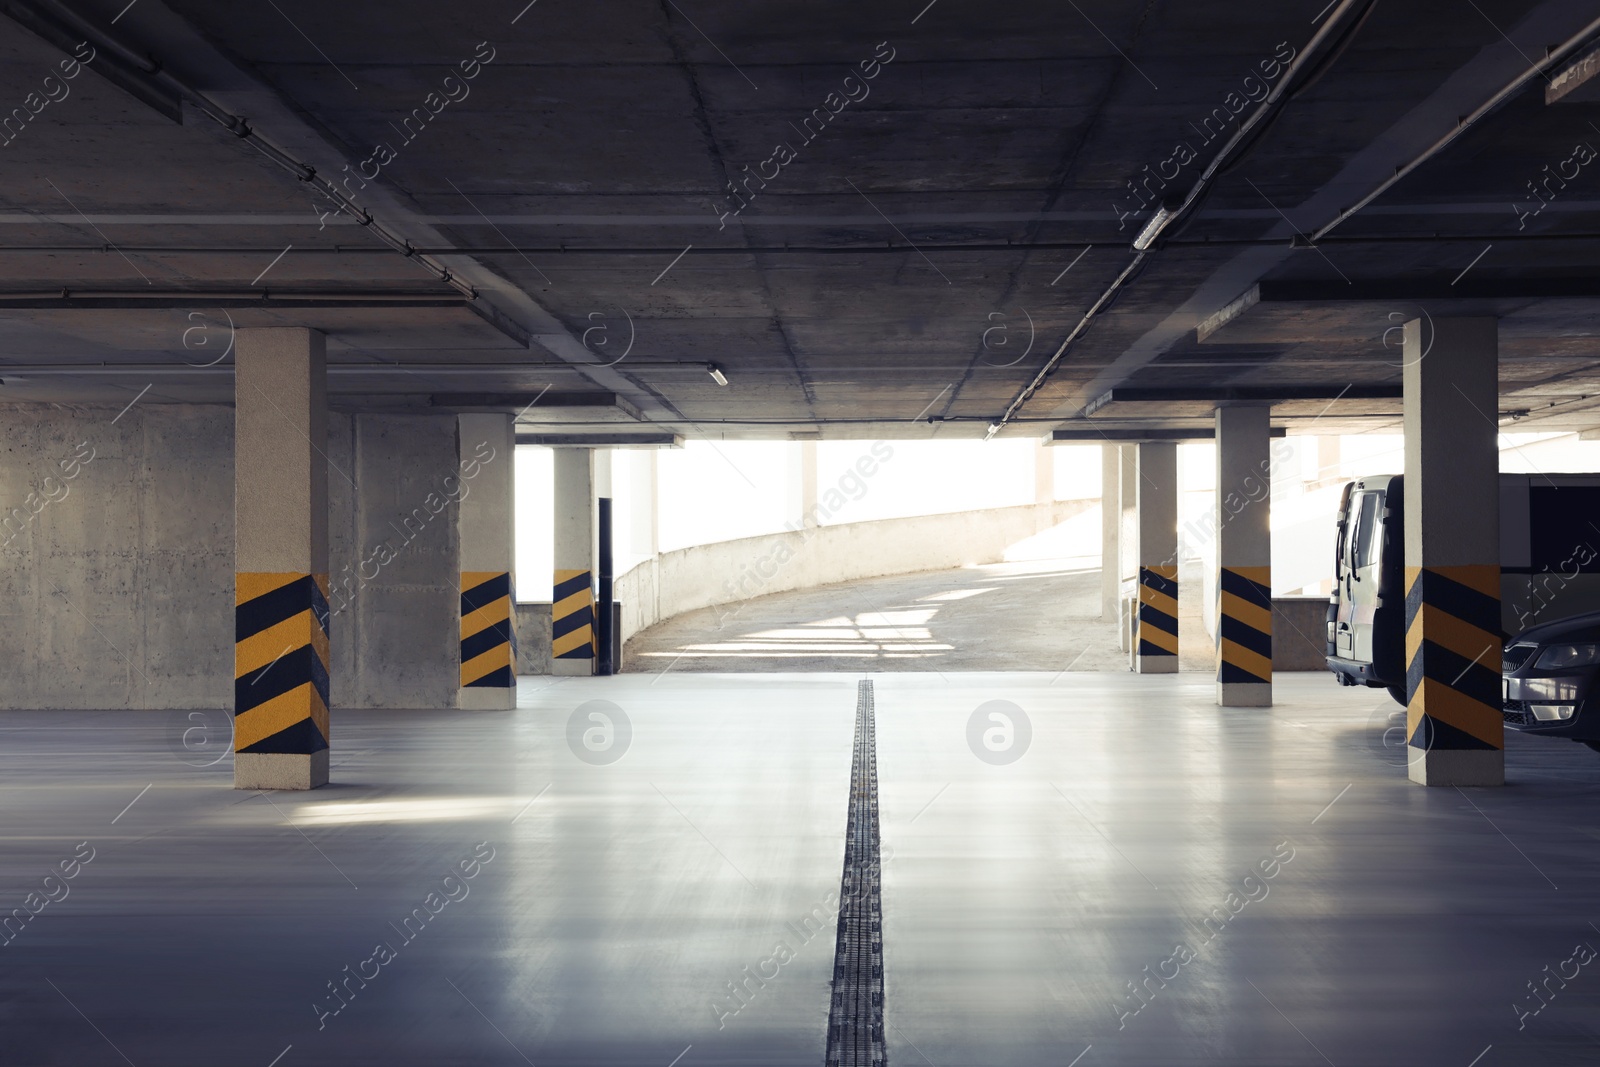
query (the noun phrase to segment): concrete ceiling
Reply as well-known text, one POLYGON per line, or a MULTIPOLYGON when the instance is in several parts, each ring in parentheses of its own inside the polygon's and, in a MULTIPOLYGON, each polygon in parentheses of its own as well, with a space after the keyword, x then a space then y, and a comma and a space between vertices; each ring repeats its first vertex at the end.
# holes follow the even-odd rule
POLYGON ((461 394, 518 405, 546 389, 574 403, 528 407, 530 430, 544 423, 713 436, 982 437, 1011 408, 1001 434, 1043 436, 1056 429, 1190 428, 1205 422, 1208 397, 1236 388, 1288 397, 1273 414, 1292 433, 1394 428, 1399 405, 1368 386, 1397 386, 1404 318, 1490 312, 1503 316, 1501 419, 1521 430, 1600 427, 1600 161, 1573 164, 1574 146, 1600 145, 1600 106, 1580 90, 1546 104, 1546 84, 1594 48, 1592 3, 1420 0, 1241 4, 1235 0, 979 4, 966 1, 523 0, 469 6, 404 1, 375 6, 221 0, 0 0, 0 110, 24 107, 0 150, 0 399, 45 401, 228 400, 231 328, 300 323, 328 332, 335 402, 348 407, 450 406, 461 394), (1128 188, 1147 174, 1177 169, 1164 195, 1184 193, 1232 132, 1202 129, 1213 110, 1291 76, 1264 77, 1291 49, 1306 58, 1269 117, 1053 364, 1049 361, 1128 267, 1148 215, 1128 188), (1456 128, 1548 55, 1559 60, 1313 245, 1313 235, 1456 128), (373 180, 347 186, 374 226, 363 225, 280 161, 289 157, 339 182, 385 145, 393 154, 373 180), (29 112, 74 41, 98 44, 63 98, 29 112), (1535 215, 1528 185, 1554 171, 1575 175, 1535 215), (1137 389, 1194 389, 1194 399, 1142 399, 1137 389), (729 182, 751 179, 743 209, 725 195, 729 182), (51 365, 132 362, 126 373, 51 365))

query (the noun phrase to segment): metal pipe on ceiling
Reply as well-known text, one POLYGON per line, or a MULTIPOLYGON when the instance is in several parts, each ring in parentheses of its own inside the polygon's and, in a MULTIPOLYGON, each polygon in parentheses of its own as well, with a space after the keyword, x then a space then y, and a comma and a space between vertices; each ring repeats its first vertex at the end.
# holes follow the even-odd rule
MULTIPOLYGON (((176 363, 97 363, 0 364, 0 376, 68 377, 165 376, 192 376, 217 377, 232 374, 235 365, 227 363, 200 364, 176 363)), ((560 361, 464 364, 376 363, 357 364, 331 363, 325 368, 330 376, 375 376, 399 373, 437 375, 501 375, 526 370, 579 370, 583 365, 560 361)), ((704 373, 711 364, 704 361, 640 361, 630 366, 692 369, 704 373)))
POLYGON ((1343 210, 1332 220, 1308 236, 1307 243, 1315 245, 1334 229, 1359 212, 1423 164, 1441 152, 1490 113, 1496 110, 1535 78, 1544 76, 1546 70, 1564 61, 1600 33, 1600 18, 1596 18, 1562 44, 1548 51, 1545 59, 1532 65, 1528 70, 1504 86, 1470 114, 1459 118, 1456 126, 1413 159, 1399 167, 1353 205, 1343 210))
POLYGON ((315 169, 251 127, 245 118, 233 114, 199 90, 180 79, 155 58, 141 54, 104 29, 62 5, 31 0, 3 0, 0 11, 55 46, 72 35, 88 39, 98 48, 115 56, 116 83, 149 104, 151 92, 162 100, 177 96, 331 201, 394 251, 414 260, 449 286, 475 301, 479 296, 475 288, 457 278, 430 254, 418 252, 408 241, 384 227, 368 211, 315 169), (147 89, 142 93, 130 88, 124 81, 147 89))
POLYGON ((286 302, 360 302, 430 306, 465 304, 469 298, 455 290, 431 292, 337 289, 310 290, 265 288, 236 290, 148 289, 110 290, 61 287, 49 289, 0 291, 0 307, 30 302, 70 302, 74 300, 109 300, 148 304, 170 304, 175 307, 193 306, 191 302, 226 302, 232 306, 277 305, 286 302))
POLYGON ((1087 331, 1097 315, 1110 306, 1125 285, 1138 274, 1165 229, 1182 219, 1204 194, 1220 168, 1230 162, 1236 148, 1242 144, 1248 147, 1251 131, 1277 108, 1280 99, 1314 62, 1319 62, 1323 47, 1334 34, 1342 32, 1350 12, 1359 7, 1363 9, 1358 18, 1362 18, 1376 0, 1341 0, 1336 11, 1325 21, 1290 65, 1286 73, 1217 153, 1179 204, 1170 209, 1162 206, 1134 242, 1135 258, 1101 294, 1031 381, 1016 395, 998 420, 989 426, 985 439, 991 439, 1014 419, 1024 404, 1033 397, 1051 375, 1073 343, 1087 331))
MULTIPOLYGON (((684 257, 770 255, 907 255, 923 253, 1078 251, 1111 243, 1107 238, 1055 241, 960 243, 879 244, 855 246, 832 245, 716 246, 693 246, 684 257)), ((1328 237, 1317 243, 1335 245, 1380 245, 1418 243, 1521 243, 1551 241, 1600 241, 1600 231, 1565 231, 1545 233, 1483 234, 1475 233, 1399 233, 1328 237)), ((76 245, 0 245, 0 255, 140 254, 145 255, 273 255, 283 250, 273 246, 157 245, 76 245)), ((684 253, 684 249, 673 246, 635 246, 595 247, 506 245, 493 247, 415 248, 417 255, 503 256, 508 255, 576 256, 653 256, 684 253)), ((1221 238, 1163 239, 1163 248, 1191 248, 1280 247, 1298 242, 1293 238, 1221 238)), ((335 245, 296 247, 297 255, 359 256, 392 254, 388 248, 335 245)))

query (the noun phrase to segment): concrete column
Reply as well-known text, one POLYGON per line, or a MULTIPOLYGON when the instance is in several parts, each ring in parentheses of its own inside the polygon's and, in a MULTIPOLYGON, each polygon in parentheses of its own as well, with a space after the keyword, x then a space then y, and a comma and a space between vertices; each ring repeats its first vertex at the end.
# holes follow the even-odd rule
POLYGON ((328 783, 329 754, 328 457, 325 350, 323 334, 301 327, 238 330, 235 348, 235 503, 236 541, 235 788, 243 789, 311 789, 328 783))
POLYGON ((658 538, 656 520, 658 510, 655 452, 650 450, 635 453, 627 466, 630 474, 629 489, 630 499, 628 541, 630 553, 651 558, 658 554, 658 538))
POLYGON ((1119 580, 1136 580, 1138 572, 1137 518, 1138 514, 1138 444, 1126 444, 1119 446, 1119 502, 1121 506, 1120 553, 1118 568, 1119 580))
POLYGON ((797 530, 816 527, 818 523, 818 462, 817 441, 805 440, 795 443, 790 468, 790 510, 795 515, 792 528, 797 530))
POLYGON ((1131 637, 1136 621, 1137 595, 1127 596, 1122 592, 1131 581, 1136 589, 1138 571, 1137 548, 1137 444, 1118 445, 1118 499, 1121 509, 1118 540, 1119 554, 1116 562, 1118 582, 1118 600, 1119 648, 1129 653, 1130 670, 1136 668, 1136 644, 1131 637))
POLYGON ((1324 435, 1316 438, 1317 446, 1317 467, 1316 474, 1312 481, 1312 487, 1319 487, 1332 484, 1339 481, 1339 470, 1341 462, 1341 437, 1333 435, 1324 435))
POLYGON ((1055 455, 1054 446, 1041 439, 1035 443, 1035 480, 1034 501, 1036 505, 1045 506, 1053 503, 1055 498, 1054 463, 1055 455))
POLYGON ((492 710, 516 708, 516 659, 515 600, 512 574, 514 567, 514 417, 507 413, 461 414, 457 418, 459 476, 470 481, 470 487, 461 497, 458 511, 460 592, 460 688, 458 706, 464 709, 492 710))
POLYGON ((613 487, 613 469, 616 449, 594 449, 592 463, 594 491, 596 499, 595 524, 596 548, 594 558, 594 632, 596 656, 594 666, 597 673, 614 674, 620 667, 613 639, 617 621, 613 608, 615 599, 615 563, 620 537, 616 525, 615 497, 613 487))
POLYGON ((1272 626, 1270 508, 1271 487, 1270 408, 1263 405, 1218 408, 1215 413, 1218 618, 1216 636, 1216 697, 1218 705, 1258 707, 1272 704, 1272 626))
POLYGON ((660 504, 659 453, 653 449, 649 453, 648 465, 650 486, 649 499, 649 552, 652 562, 650 570, 651 582, 651 613, 649 617, 652 621, 660 619, 660 588, 661 584, 660 561, 660 504))
POLYGON ((1174 673, 1178 671, 1177 454, 1175 443, 1157 442, 1137 445, 1137 525, 1138 603, 1135 668, 1140 673, 1174 673))
POLYGON ((1119 616, 1119 605, 1122 508, 1120 494, 1121 485, 1120 446, 1108 443, 1101 446, 1102 458, 1102 551, 1101 556, 1102 618, 1116 620, 1119 616))
POLYGON ((1424 785, 1503 785, 1504 779, 1499 583, 1498 370, 1497 323, 1492 317, 1408 321, 1404 331, 1403 397, 1405 445, 1404 499, 1409 778, 1424 785))
POLYGON ((1055 494, 1054 464, 1055 460, 1055 448, 1044 439, 1035 441, 1034 460, 1034 493, 1035 515, 1034 530, 1036 534, 1043 533, 1053 527, 1052 517, 1055 494))
POLYGON ((596 478, 594 449, 559 447, 553 450, 554 510, 554 585, 552 599, 552 673, 556 675, 592 675, 596 650, 594 591, 596 560, 596 478))

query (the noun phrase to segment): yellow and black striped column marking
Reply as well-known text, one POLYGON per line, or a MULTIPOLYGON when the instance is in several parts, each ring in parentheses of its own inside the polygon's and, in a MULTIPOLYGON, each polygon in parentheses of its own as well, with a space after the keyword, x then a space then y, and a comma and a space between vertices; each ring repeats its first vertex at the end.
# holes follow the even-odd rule
POLYGON ((461 572, 460 627, 461 687, 512 688, 516 685, 516 640, 511 575, 507 572, 461 572))
POLYGON ((238 572, 236 576, 235 753, 310 754, 329 748, 329 609, 327 601, 327 574, 238 572))
POLYGON ((1270 566, 1254 567, 1221 567, 1219 580, 1218 681, 1222 683, 1270 683, 1272 676, 1272 604, 1270 586, 1270 566))
POLYGON ((588 570, 556 570, 552 606, 552 633, 553 657, 559 659, 593 659, 596 655, 592 582, 592 572, 588 570))
POLYGON ((1176 656, 1178 652, 1178 569, 1176 565, 1160 565, 1141 566, 1139 573, 1138 642, 1138 655, 1142 657, 1161 656, 1176 656))
POLYGON ((1501 703, 1500 568, 1496 564, 1426 568, 1407 567, 1406 628, 1408 719, 1408 744, 1426 750, 1497 750, 1503 748, 1503 720, 1501 703))

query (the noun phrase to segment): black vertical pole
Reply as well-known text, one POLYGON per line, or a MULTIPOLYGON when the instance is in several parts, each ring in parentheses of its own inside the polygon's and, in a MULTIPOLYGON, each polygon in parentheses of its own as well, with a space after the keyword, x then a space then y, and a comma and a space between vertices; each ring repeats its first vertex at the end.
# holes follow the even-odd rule
POLYGON ((596 634, 598 641, 596 671, 597 675, 613 675, 616 671, 613 654, 613 611, 612 606, 614 594, 612 499, 608 497, 598 497, 598 555, 599 601, 596 622, 596 634))

